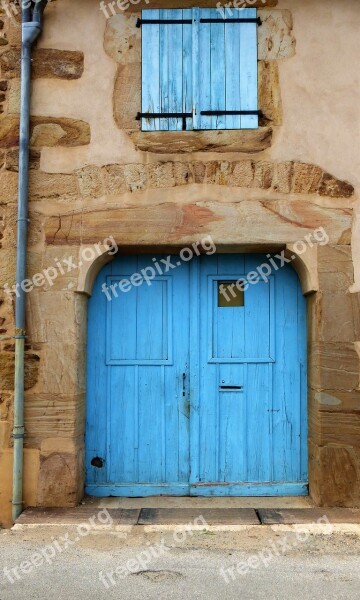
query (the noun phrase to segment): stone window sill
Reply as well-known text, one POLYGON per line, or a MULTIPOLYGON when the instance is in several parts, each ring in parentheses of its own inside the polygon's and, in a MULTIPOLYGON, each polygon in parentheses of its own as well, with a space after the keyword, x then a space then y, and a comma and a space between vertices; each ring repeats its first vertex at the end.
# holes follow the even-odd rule
POLYGON ((272 127, 264 127, 254 130, 223 130, 215 131, 211 130, 203 131, 159 131, 145 132, 137 130, 126 131, 138 150, 160 154, 186 153, 212 151, 221 153, 232 152, 255 153, 263 151, 271 146, 272 136, 272 127))

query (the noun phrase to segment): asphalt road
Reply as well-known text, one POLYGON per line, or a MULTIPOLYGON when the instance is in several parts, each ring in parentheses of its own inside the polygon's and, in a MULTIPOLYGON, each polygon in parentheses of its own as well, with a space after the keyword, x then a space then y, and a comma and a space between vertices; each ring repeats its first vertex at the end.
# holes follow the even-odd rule
POLYGON ((358 600, 360 596, 360 575, 359 570, 360 532, 300 535, 284 530, 273 531, 270 527, 257 527, 238 532, 168 532, 145 533, 143 528, 137 528, 130 533, 97 531, 78 536, 73 528, 44 527, 29 530, 0 532, 0 600, 58 600, 64 597, 68 600, 125 599, 147 600, 197 598, 215 600, 229 599, 260 600, 330 600, 334 599, 358 600))

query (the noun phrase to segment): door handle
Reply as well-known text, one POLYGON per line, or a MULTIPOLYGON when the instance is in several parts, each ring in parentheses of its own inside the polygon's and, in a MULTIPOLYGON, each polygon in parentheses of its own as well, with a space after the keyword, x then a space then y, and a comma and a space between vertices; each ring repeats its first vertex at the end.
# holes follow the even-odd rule
POLYGON ((187 373, 183 372, 182 377, 182 394, 184 398, 186 395, 186 374, 187 373))

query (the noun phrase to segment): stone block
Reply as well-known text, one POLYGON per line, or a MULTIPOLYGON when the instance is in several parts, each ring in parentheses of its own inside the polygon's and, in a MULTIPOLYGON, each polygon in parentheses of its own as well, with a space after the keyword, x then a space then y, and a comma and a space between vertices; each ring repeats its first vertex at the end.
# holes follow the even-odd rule
POLYGON ((252 187, 254 179, 254 163, 248 160, 246 161, 241 161, 232 163, 231 173, 229 177, 229 185, 232 187, 243 187, 247 188, 252 187))
POLYGON ((327 196, 335 198, 348 198, 354 195, 354 187, 350 183, 340 180, 328 173, 324 173, 322 180, 320 185, 319 192, 321 196, 327 196))
MULTIPOLYGON (((32 147, 37 148, 45 146, 51 147, 58 146, 72 147, 85 145, 90 142, 90 128, 88 123, 80 120, 68 118, 36 117, 32 117, 30 125, 30 143, 32 147)), ((19 116, 15 114, 10 114, 0 119, 0 148, 7 148, 18 147, 19 143, 19 116)))
POLYGON ((319 414, 323 412, 356 414, 360 414, 360 392, 358 388, 351 391, 346 391, 337 389, 331 390, 327 389, 326 391, 309 390, 309 402, 311 402, 314 411, 316 410, 319 414))
POLYGON ((118 14, 109 18, 106 23, 106 27, 104 37, 104 48, 107 54, 116 62, 123 64, 136 63, 141 63, 141 29, 136 27, 136 22, 139 15, 132 15, 118 14))
POLYGON ((140 109, 141 105, 141 61, 119 65, 115 81, 113 101, 114 101, 114 118, 119 129, 126 130, 130 130, 139 129, 140 122, 136 120, 136 116, 140 109))
POLYGON ((263 151, 271 146, 273 132, 271 127, 264 127, 254 130, 230 130, 184 131, 169 131, 147 132, 137 130, 127 131, 136 148, 140 150, 159 154, 203 152, 209 151, 223 153, 235 152, 250 153, 255 153, 263 151))
POLYGON ((256 188, 266 189, 270 189, 272 185, 274 166, 273 168, 273 163, 264 161, 255 162, 255 169, 253 186, 256 188))
POLYGON ((230 163, 226 161, 213 161, 205 163, 206 172, 204 183, 208 184, 217 185, 227 185, 229 181, 230 171, 230 163))
MULTIPOLYGON (((297 241, 321 226, 327 231, 330 241, 338 240, 344 230, 351 226, 351 211, 324 208, 305 199, 288 199, 257 198, 245 199, 241 190, 234 190, 226 200, 218 195, 218 191, 209 185, 201 204, 198 198, 180 196, 184 189, 176 188, 148 190, 147 205, 125 206, 131 196, 125 196, 121 204, 116 206, 102 204, 89 207, 79 216, 75 212, 45 219, 44 227, 47 243, 74 245, 81 239, 83 244, 92 244, 109 236, 109 223, 112 223, 112 233, 120 244, 138 244, 140 231, 142 244, 180 244, 188 242, 188 236, 203 235, 205 225, 215 241, 220 239, 222 244, 274 244, 274 231, 276 231, 277 244, 286 244, 297 241)), ((139 184, 139 165, 133 165, 133 191, 137 191, 139 184)), ((144 166, 140 165, 140 174, 146 175, 144 166)))
POLYGON ((142 190, 147 188, 148 182, 147 170, 145 165, 137 164, 124 165, 124 174, 127 187, 131 192, 142 190))
POLYGON ((263 24, 258 29, 258 60, 277 60, 291 57, 295 55, 296 42, 292 32, 293 25, 291 12, 288 10, 269 10, 265 9, 258 12, 263 24))
POLYGON ((85 393, 75 394, 67 396, 54 393, 45 392, 36 392, 26 393, 25 406, 25 415, 26 445, 39 447, 43 439, 54 438, 78 439, 84 435, 85 411, 85 393))
POLYGON ((163 163, 151 164, 149 168, 149 188, 167 188, 175 186, 175 179, 173 171, 173 164, 174 163, 170 162, 163 163))
POLYGON ((317 344, 313 343, 311 349, 311 360, 309 372, 309 383, 313 388, 321 391, 328 390, 340 390, 350 392, 359 389, 360 379, 360 359, 355 347, 354 343, 331 343, 317 344))
POLYGON ((344 447, 332 446, 321 446, 310 440, 309 445, 309 471, 310 493, 312 498, 317 505, 322 506, 355 507, 360 507, 360 449, 349 446, 344 447))
MULTIPOLYGON (((54 399, 58 394, 70 398, 77 396, 85 391, 86 351, 86 347, 84 343, 79 342, 75 345, 70 343, 66 340, 62 341, 52 341, 46 348, 46 352, 43 353, 42 360, 40 364, 39 381, 37 389, 41 394, 48 394, 50 389, 54 399)), ((76 328, 73 329, 75 334, 76 328)))
MULTIPOLYGON (((35 48, 32 53, 32 79, 43 78, 53 78, 71 80, 78 79, 82 76, 84 68, 84 57, 83 52, 44 48, 35 48)), ((14 47, 1 54, 0 59, 0 65, 2 76, 8 79, 20 77, 20 48, 14 47)))
POLYGON ((7 391, 0 391, 0 421, 4 421, 11 420, 12 418, 13 395, 13 392, 7 391))
POLYGON ((7 111, 8 115, 13 114, 18 114, 20 111, 20 79, 13 79, 8 81, 7 102, 7 111))
POLYGON ((175 162, 173 165, 173 174, 175 181, 175 186, 180 186, 193 183, 194 179, 193 165, 188 163, 175 162))
MULTIPOLYGON (((6 151, 4 165, 6 170, 18 173, 19 157, 19 148, 13 148, 15 149, 10 149, 6 151)), ((29 155, 29 169, 40 169, 40 152, 34 149, 31 149, 29 155)))
POLYGON ((37 503, 43 507, 74 506, 81 500, 83 495, 84 473, 84 450, 79 450, 76 454, 62 453, 56 453, 46 456, 41 456, 40 463, 39 482, 37 503))
POLYGON ((102 169, 104 177, 106 190, 110 195, 114 195, 121 194, 126 192, 128 188, 126 182, 124 172, 124 166, 115 164, 113 165, 108 165, 102 169))
POLYGON ((12 429, 12 424, 8 421, 1 420, 0 423, 0 449, 6 448, 10 446, 11 435, 12 429))
MULTIPOLYGON (((66 246, 47 246, 44 251, 42 257, 43 258, 41 272, 48 269, 50 270, 50 275, 49 279, 45 279, 44 284, 40 287, 47 292, 70 291, 75 290, 79 272, 79 248, 75 246, 68 247, 66 246)), ((62 293, 57 298, 56 302, 64 303, 63 310, 69 307, 76 299, 62 293)), ((51 301, 46 295, 42 296, 44 308, 46 306, 52 312, 51 305, 51 301)), ((46 312, 43 317, 47 318, 46 312)))
POLYGON ((269 124, 276 125, 281 125, 283 120, 283 115, 278 65, 276 61, 258 61, 258 100, 259 110, 261 110, 264 116, 260 118, 260 125, 265 126, 269 124))
POLYGON ((40 171, 32 170, 29 175, 29 199, 32 201, 44 199, 71 198, 79 195, 76 178, 73 174, 47 173, 40 171))
POLYGON ((15 172, 6 171, 2 171, 0 174, 0 204, 11 203, 17 203, 18 189, 18 178, 15 172))
POLYGON ((293 169, 293 162, 282 162, 274 164, 274 176, 273 180, 272 185, 273 190, 280 193, 289 194, 291 190, 293 169))
MULTIPOLYGON (((46 243, 50 245, 55 245, 59 246, 64 245, 76 245, 81 243, 82 225, 83 216, 78 212, 74 212, 70 214, 56 216, 45 219, 45 229, 46 243)), ((95 238, 94 243, 99 241, 99 238, 95 238)))
POLYGON ((321 341, 330 342, 355 342, 360 340, 360 294, 341 291, 330 292, 322 293, 321 298, 322 317, 319 326, 319 336, 321 341))
POLYGON ((77 176, 79 185, 80 193, 82 197, 87 198, 98 197, 104 195, 105 191, 104 183, 101 169, 96 166, 90 165, 76 171, 77 176))
POLYGON ((323 171, 318 167, 314 165, 304 163, 294 162, 293 166, 292 177, 292 191, 295 193, 302 193, 313 194, 318 192, 320 184, 321 179, 323 175, 323 171))
MULTIPOLYGON (((13 351, 2 351, 0 354, 0 385, 2 390, 8 391, 12 391, 14 387, 14 377, 15 355, 13 351)), ((25 389, 27 390, 32 388, 37 383, 39 375, 39 369, 40 357, 38 353, 32 352, 25 352, 25 389)))

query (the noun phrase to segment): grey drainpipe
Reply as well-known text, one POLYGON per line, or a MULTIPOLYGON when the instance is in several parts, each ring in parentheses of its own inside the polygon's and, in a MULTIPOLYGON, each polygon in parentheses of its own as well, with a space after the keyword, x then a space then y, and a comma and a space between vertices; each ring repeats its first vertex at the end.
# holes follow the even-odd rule
POLYGON ((14 392, 13 463, 13 481, 12 512, 13 522, 21 515, 23 504, 23 450, 24 428, 24 370, 26 327, 25 321, 26 299, 21 284, 26 279, 26 259, 28 210, 29 141, 31 67, 31 51, 33 43, 38 37, 42 29, 42 15, 48 0, 37 0, 34 4, 22 10, 22 35, 20 123, 19 162, 18 191, 17 249, 16 281, 18 292, 16 296, 15 315, 15 369, 14 392))

